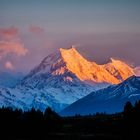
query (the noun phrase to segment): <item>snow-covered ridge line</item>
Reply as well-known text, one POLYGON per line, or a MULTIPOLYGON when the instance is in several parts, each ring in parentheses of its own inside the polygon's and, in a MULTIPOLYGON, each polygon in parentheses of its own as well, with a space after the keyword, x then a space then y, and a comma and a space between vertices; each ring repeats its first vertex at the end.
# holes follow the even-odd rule
POLYGON ((58 52, 51 54, 44 58, 42 62, 31 71, 14 89, 10 88, 0 89, 0 106, 4 105, 5 106, 11 106, 14 108, 21 108, 25 110, 34 107, 39 109, 43 111, 48 106, 49 106, 56 111, 59 111, 63 109, 67 106, 76 101, 87 95, 91 92, 108 86, 112 84, 117 84, 121 82, 130 76, 134 75, 133 68, 132 68, 123 62, 118 60, 111 60, 113 61, 104 65, 99 65, 94 62, 87 61, 83 56, 82 57, 76 49, 72 47, 72 48, 68 49, 64 49, 60 48, 58 52))
POLYGON ((117 85, 112 85, 106 88, 95 91, 86 96, 70 105, 70 106, 67 107, 59 114, 69 116, 77 114, 85 115, 92 114, 99 112, 114 113, 123 111, 123 108, 125 104, 127 101, 131 101, 133 104, 137 101, 140 100, 140 77, 132 76, 128 78, 128 79, 121 83, 117 85))

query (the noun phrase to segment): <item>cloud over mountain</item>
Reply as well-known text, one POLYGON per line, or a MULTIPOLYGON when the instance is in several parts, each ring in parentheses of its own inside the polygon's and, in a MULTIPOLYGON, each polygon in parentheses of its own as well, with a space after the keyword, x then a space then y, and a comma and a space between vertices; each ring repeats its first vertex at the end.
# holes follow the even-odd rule
POLYGON ((13 70, 14 68, 13 64, 9 61, 8 60, 5 64, 5 68, 9 70, 13 70))
POLYGON ((8 28, 0 28, 0 36, 4 37, 5 38, 11 38, 17 36, 19 32, 18 28, 17 28, 13 26, 12 26, 8 28))
POLYGON ((10 53, 17 55, 18 56, 22 56, 26 55, 27 51, 28 53, 28 49, 27 49, 23 46, 25 45, 20 42, 8 41, 0 41, 0 59, 8 55, 8 54, 12 54, 10 53))
POLYGON ((134 70, 137 76, 140 76, 140 66, 139 66, 134 69, 134 70))
POLYGON ((32 34, 36 34, 44 32, 44 29, 42 27, 34 25, 31 25, 29 28, 29 32, 34 33, 32 34))

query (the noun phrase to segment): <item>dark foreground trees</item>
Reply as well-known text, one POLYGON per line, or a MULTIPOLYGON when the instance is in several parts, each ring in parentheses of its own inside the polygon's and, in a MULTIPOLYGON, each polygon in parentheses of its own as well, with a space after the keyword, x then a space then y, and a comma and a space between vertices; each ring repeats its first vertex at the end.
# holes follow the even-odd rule
POLYGON ((61 126, 61 117, 56 113, 49 108, 46 109, 45 113, 44 113, 39 110, 31 109, 31 110, 26 112, 22 112, 22 110, 14 110, 11 108, 4 108, 0 109, 0 139, 2 138, 17 139, 24 138, 22 139, 44 137, 48 135, 51 132, 57 132, 61 126))
POLYGON ((140 139, 140 130, 139 132, 140 128, 140 101, 136 102, 134 106, 129 102, 126 103, 124 108, 123 117, 123 124, 125 135, 128 136, 126 135, 130 136, 129 139, 130 137, 133 139, 140 139))
POLYGON ((46 140, 51 139, 51 140, 55 139, 57 140, 62 139, 60 140, 83 139, 98 139, 117 140, 134 139, 138 139, 139 135, 140 125, 140 101, 137 101, 134 106, 129 102, 128 101, 124 107, 124 112, 110 115, 103 113, 102 114, 98 113, 96 115, 82 116, 78 115, 71 117, 61 117, 55 112, 50 109, 52 108, 47 108, 45 112, 44 113, 38 110, 33 109, 27 112, 23 112, 22 110, 14 110, 11 108, 1 108, 0 111, 0 139, 19 139, 23 140, 30 139, 39 139, 46 140))

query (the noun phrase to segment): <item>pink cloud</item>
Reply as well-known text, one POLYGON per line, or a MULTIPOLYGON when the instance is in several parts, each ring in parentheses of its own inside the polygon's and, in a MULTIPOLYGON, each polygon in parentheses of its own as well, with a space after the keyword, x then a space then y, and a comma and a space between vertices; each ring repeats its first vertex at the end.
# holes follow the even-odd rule
POLYGON ((14 70, 14 68, 13 64, 9 61, 8 60, 5 64, 5 68, 9 70, 14 70))
POLYGON ((8 56, 6 55, 13 53, 11 54, 16 54, 18 56, 22 56, 26 55, 26 54, 28 51, 24 46, 23 44, 19 42, 5 41, 0 41, 0 59, 3 57, 8 56))
POLYGON ((140 66, 139 66, 134 69, 134 70, 137 76, 140 76, 140 66))
POLYGON ((44 29, 38 26, 31 25, 29 28, 29 32, 37 34, 40 33, 44 32, 44 29))
POLYGON ((0 28, 0 34, 2 37, 11 38, 17 36, 19 32, 17 28, 13 26, 12 26, 8 28, 0 28))

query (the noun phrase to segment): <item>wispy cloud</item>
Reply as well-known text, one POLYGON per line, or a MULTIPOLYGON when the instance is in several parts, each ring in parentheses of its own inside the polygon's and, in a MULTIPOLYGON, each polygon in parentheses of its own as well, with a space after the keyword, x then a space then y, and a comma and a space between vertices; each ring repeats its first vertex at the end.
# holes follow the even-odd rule
POLYGON ((31 25, 29 28, 29 32, 34 33, 32 34, 36 34, 41 33, 45 31, 44 28, 40 27, 41 26, 31 25))
POLYGON ((19 32, 18 28, 17 28, 13 26, 12 26, 8 28, 0 28, 0 36, 6 38, 11 38, 17 36, 19 32))
POLYGON ((14 68, 13 64, 9 61, 8 60, 5 64, 5 68, 9 70, 14 70, 14 68))
POLYGON ((139 66, 134 69, 137 76, 140 76, 140 66, 139 66))
POLYGON ((23 46, 25 45, 20 42, 5 41, 0 41, 0 59, 8 55, 8 54, 12 54, 10 53, 17 55, 18 56, 22 56, 26 55, 27 51, 28 53, 28 49, 27 49, 23 46))

